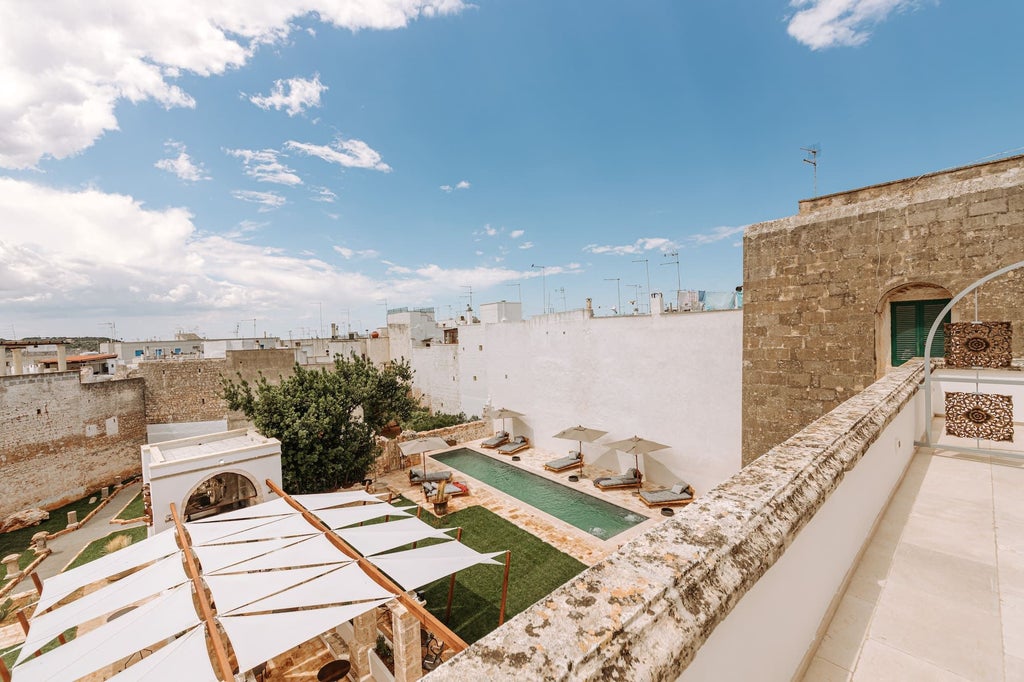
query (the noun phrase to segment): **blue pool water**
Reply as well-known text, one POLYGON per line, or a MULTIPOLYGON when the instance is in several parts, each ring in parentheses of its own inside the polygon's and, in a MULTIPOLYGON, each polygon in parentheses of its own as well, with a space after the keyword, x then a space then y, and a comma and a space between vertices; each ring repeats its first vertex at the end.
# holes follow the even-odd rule
POLYGON ((618 506, 469 449, 460 449, 437 455, 433 459, 473 477, 507 494, 601 539, 607 539, 644 521, 647 517, 618 506))

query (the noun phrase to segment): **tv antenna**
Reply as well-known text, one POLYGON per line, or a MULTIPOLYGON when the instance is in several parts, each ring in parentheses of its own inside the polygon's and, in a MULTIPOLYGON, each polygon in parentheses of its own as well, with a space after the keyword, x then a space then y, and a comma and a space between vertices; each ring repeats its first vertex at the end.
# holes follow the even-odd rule
POLYGON ((667 258, 673 258, 674 260, 667 261, 660 264, 661 265, 676 265, 677 275, 677 292, 681 290, 681 277, 679 253, 677 249, 663 256, 667 258))
POLYGON ((469 304, 469 311, 473 310, 473 292, 472 285, 461 285, 461 288, 467 290, 467 293, 459 297, 462 298, 468 298, 469 304))
POLYGON ((817 178, 818 156, 821 151, 820 144, 814 144, 807 147, 801 147, 801 149, 810 157, 802 159, 803 162, 812 166, 813 167, 814 197, 818 196, 818 182, 817 178))

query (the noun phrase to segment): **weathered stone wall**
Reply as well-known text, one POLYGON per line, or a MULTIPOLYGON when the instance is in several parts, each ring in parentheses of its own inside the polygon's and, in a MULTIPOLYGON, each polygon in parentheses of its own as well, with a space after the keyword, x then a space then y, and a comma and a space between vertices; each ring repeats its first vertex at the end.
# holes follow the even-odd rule
POLYGON ((145 441, 144 382, 134 379, 81 384, 79 371, 0 377, 0 517, 31 505, 55 507, 112 482, 118 476, 127 476, 140 470, 139 448, 145 441))
MULTIPOLYGON (((394 439, 381 438, 382 446, 381 453, 375 461, 370 473, 371 477, 379 477, 391 471, 400 469, 402 465, 399 443, 416 438, 435 437, 454 441, 459 444, 481 439, 488 437, 492 434, 490 430, 491 420, 479 420, 423 432, 406 432, 394 439)), ((419 455, 415 455, 406 463, 415 465, 420 462, 419 455)))
MULTIPOLYGON (((880 185, 801 202, 798 215, 749 227, 744 238, 743 463, 749 462, 874 381, 886 370, 888 349, 888 300, 892 292, 925 284, 941 287, 953 296, 987 273, 1024 259, 1024 157, 1017 157, 880 185)), ((1014 356, 1024 353, 1021 322, 1024 317, 1024 273, 1016 272, 984 286, 978 297, 980 319, 1014 321, 1014 356)), ((973 296, 953 310, 953 319, 974 320, 973 296)))

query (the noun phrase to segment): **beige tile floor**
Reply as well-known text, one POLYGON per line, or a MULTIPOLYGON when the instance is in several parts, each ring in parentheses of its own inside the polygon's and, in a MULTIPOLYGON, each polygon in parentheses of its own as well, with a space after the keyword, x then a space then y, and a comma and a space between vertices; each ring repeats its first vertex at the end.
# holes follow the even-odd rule
POLYGON ((916 454, 861 559, 823 639, 804 677, 803 682, 928 680, 957 682, 1024 681, 1024 461, 971 455, 921 448, 916 454))

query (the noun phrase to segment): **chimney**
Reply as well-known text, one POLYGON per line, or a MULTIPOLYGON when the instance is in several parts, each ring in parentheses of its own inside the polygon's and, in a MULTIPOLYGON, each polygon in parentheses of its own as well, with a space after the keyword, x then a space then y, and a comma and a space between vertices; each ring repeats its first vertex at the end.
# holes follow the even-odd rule
POLYGON ((585 312, 587 318, 593 318, 594 314, 592 302, 592 298, 588 297, 585 300, 585 312))
POLYGON ((663 294, 660 292, 652 292, 650 295, 650 311, 653 316, 660 316, 664 312, 663 303, 663 294))
POLYGON ((337 339, 338 337, 338 327, 337 323, 332 322, 331 325, 331 338, 333 339, 337 339))
POLYGON ((67 371, 66 346, 63 344, 56 344, 57 352, 58 371, 67 371))
POLYGON ((20 375, 24 373, 23 367, 22 350, 21 348, 12 348, 11 350, 13 358, 13 375, 20 375))

